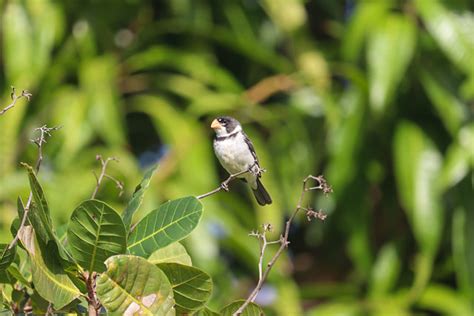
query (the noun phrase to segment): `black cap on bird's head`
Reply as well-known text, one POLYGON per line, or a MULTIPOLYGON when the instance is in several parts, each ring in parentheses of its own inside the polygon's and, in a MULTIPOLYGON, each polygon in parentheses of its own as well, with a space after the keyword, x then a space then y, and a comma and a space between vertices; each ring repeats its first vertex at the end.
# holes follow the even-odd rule
POLYGON ((211 123, 211 128, 215 130, 216 134, 220 135, 232 133, 240 124, 237 120, 229 116, 220 116, 213 120, 212 125, 211 123))

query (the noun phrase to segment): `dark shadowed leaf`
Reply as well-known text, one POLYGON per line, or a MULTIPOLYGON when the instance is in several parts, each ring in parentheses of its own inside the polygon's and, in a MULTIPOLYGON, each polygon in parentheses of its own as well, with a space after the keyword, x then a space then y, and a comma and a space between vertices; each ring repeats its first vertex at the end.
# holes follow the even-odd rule
POLYGON ((15 246, 10 249, 9 248, 9 244, 0 244, 0 271, 3 271, 7 269, 13 261, 15 257, 16 251, 16 246, 15 246))
POLYGON ((97 278, 97 294, 100 301, 111 315, 174 315, 174 304, 172 288, 165 275, 159 268, 142 258, 128 255, 120 255, 109 258, 105 263, 108 269, 97 278))
POLYGON ((164 263, 178 263, 186 265, 192 265, 191 259, 186 250, 182 244, 178 242, 175 242, 171 244, 152 253, 148 259, 149 262, 153 264, 164 263))
POLYGON ((89 200, 81 203, 73 212, 69 225, 67 234, 71 252, 73 256, 81 266, 89 271, 103 272, 105 269, 104 261, 111 256, 125 253, 126 249, 126 232, 120 215, 113 209, 102 201, 94 200, 89 200))
POLYGON ((139 222, 129 237, 128 242, 128 249, 130 253, 147 258, 151 253, 172 243, 180 240, 186 237, 197 225, 202 215, 202 204, 194 197, 187 197, 170 201, 161 205, 158 209, 152 211, 139 222))
POLYGON ((179 313, 189 313, 203 307, 210 297, 212 290, 212 281, 209 275, 202 271, 194 267, 175 263, 162 263, 157 265, 166 275, 171 284, 174 293, 174 297, 176 304, 176 311, 179 313))
POLYGON ((155 170, 157 169, 158 165, 155 165, 148 170, 145 174, 142 180, 135 190, 129 202, 122 215, 122 216, 126 231, 128 231, 132 222, 133 216, 136 211, 140 206, 143 200, 145 192, 148 188, 152 176, 155 170))
MULTIPOLYGON (((245 301, 243 300, 238 300, 227 305, 220 311, 220 315, 223 316, 232 316, 234 312, 235 312, 242 306, 245 301)), ((260 316, 264 315, 264 314, 262 310, 258 305, 254 303, 250 303, 244 310, 241 316, 260 316)))

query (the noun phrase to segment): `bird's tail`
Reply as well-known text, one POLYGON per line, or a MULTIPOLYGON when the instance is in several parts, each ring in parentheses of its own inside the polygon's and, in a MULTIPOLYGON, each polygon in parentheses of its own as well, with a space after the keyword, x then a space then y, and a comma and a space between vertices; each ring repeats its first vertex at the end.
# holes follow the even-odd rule
POLYGON ((272 202, 272 200, 269 194, 264 187, 259 178, 258 177, 256 181, 257 183, 257 188, 253 190, 254 195, 258 203, 259 204, 263 206, 267 204, 271 204, 272 202))

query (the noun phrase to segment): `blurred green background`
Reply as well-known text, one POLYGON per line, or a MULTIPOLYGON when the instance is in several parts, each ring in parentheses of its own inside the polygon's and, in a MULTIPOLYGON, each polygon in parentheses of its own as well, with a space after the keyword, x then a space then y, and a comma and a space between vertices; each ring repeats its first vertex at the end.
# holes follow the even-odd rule
POLYGON ((31 102, 22 101, 0 118, 0 242, 11 241, 9 227, 16 214, 16 197, 28 195, 27 173, 18 166, 21 161, 32 164, 36 158, 33 129, 44 124, 64 126, 47 142, 40 178, 46 192, 57 227, 65 224, 77 203, 90 197, 96 183, 92 171, 100 170, 95 154, 118 157, 120 163, 110 162, 109 173, 125 183, 125 193, 119 197, 113 182, 107 182, 97 197, 122 210, 145 170, 154 163, 160 163, 138 218, 165 201, 187 195, 198 195, 215 188, 226 175, 213 156, 210 123, 214 117, 223 113, 238 118, 255 144, 262 166, 268 170, 263 179, 275 202, 271 206, 260 208, 244 185, 234 182, 230 193, 205 198, 205 218, 185 243, 195 265, 213 275, 214 291, 210 306, 218 310, 229 301, 246 297, 257 279, 258 243, 247 234, 264 223, 273 223, 276 238, 287 216, 292 212, 300 193, 302 179, 309 174, 324 174, 335 191, 328 198, 318 195, 307 202, 328 212, 327 220, 309 222, 302 215, 292 228, 290 250, 281 258, 257 301, 271 315, 392 315, 431 314, 474 315, 474 121, 474 3, 470 0, 366 1, 344 0, 175 0, 171 1, 109 0, 57 1, 47 0, 0 0, 0 65, 1 109, 10 102, 11 85, 34 93, 31 102))

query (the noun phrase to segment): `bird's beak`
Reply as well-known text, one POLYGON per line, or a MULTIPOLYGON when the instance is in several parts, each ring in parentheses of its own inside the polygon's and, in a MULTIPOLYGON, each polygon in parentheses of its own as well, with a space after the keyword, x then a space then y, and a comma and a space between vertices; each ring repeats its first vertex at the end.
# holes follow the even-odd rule
POLYGON ((218 119, 214 119, 211 124, 211 128, 214 129, 218 129, 222 127, 222 125, 216 120, 218 119))

